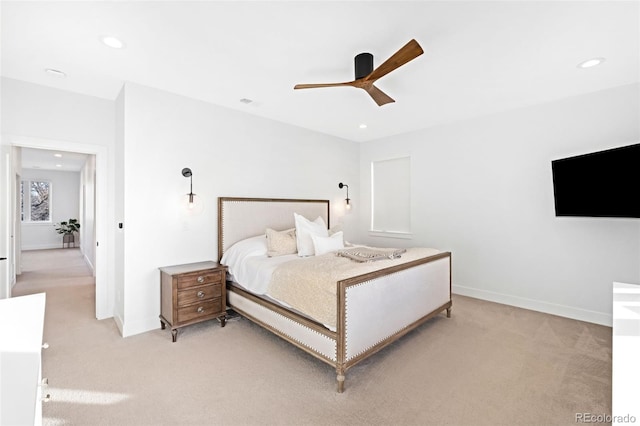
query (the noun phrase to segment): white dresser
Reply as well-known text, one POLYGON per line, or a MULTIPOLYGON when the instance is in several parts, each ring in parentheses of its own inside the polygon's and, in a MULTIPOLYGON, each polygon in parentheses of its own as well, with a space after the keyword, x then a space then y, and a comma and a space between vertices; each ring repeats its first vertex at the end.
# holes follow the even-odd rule
POLYGON ((640 383, 640 285, 617 283, 613 283, 613 321, 612 352, 612 424, 633 424, 640 421, 640 394, 638 390, 640 383))
POLYGON ((43 346, 43 335, 45 308, 45 293, 37 294, 0 300, 0 426, 29 425, 40 425, 42 421, 42 390, 41 367, 41 353, 43 346))

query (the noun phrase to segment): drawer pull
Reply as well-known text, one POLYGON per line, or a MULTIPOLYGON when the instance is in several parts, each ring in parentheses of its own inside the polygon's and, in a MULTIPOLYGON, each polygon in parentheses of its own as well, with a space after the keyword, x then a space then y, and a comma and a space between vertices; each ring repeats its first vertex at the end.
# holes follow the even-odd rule
POLYGON ((202 313, 204 312, 204 308, 201 306, 202 307, 198 307, 197 311, 198 313, 202 313))
POLYGON ((199 298, 203 298, 205 296, 205 292, 203 291, 198 291, 197 296, 199 298))
POLYGON ((43 343, 42 347, 43 349, 47 349, 49 348, 49 344, 46 342, 44 343, 43 343))
POLYGON ((52 395, 48 394, 42 398, 42 401, 45 402, 49 402, 51 400, 51 396, 52 395))
POLYGON ((49 383, 48 378, 42 378, 41 382, 41 386, 43 387, 48 386, 49 383))
POLYGON ((203 283, 204 281, 204 277, 202 276, 198 276, 197 281, 199 283, 203 283))

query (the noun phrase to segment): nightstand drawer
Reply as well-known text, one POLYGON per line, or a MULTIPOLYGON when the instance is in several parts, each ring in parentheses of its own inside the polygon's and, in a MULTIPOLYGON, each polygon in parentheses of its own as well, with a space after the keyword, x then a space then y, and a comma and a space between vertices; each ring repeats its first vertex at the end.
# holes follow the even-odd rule
POLYGON ((206 300, 222 296, 222 284, 212 284, 203 286, 190 288, 178 291, 177 298, 177 303, 179 307, 206 300))
POLYGON ((206 317, 212 315, 219 314, 222 310, 221 302, 221 298, 218 298, 211 300, 181 308, 178 309, 178 323, 187 322, 195 319, 201 317, 206 317))
POLYGON ((200 286, 204 284, 213 283, 222 283, 222 271, 201 271, 201 272, 192 274, 184 275, 179 276, 177 280, 178 289, 181 289, 196 286, 200 286))

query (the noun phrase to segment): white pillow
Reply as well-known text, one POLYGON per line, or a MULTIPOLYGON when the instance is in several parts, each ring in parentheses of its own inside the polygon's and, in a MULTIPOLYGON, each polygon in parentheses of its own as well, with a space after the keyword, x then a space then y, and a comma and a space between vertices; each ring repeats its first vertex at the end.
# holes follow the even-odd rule
POLYGON ((265 234, 248 238, 235 243, 231 247, 226 250, 221 259, 221 264, 228 265, 231 273, 234 266, 248 257, 266 255, 268 250, 267 241, 265 234))
POLYGON ((296 232, 297 248, 299 256, 311 256, 315 254, 313 243, 311 236, 314 235, 322 237, 327 237, 328 235, 327 225, 321 217, 316 218, 313 222, 294 212, 294 216, 296 232))
POLYGON ((314 235, 311 236, 314 245, 315 255, 320 255, 337 250, 344 248, 343 233, 342 231, 338 231, 328 237, 321 237, 314 235))

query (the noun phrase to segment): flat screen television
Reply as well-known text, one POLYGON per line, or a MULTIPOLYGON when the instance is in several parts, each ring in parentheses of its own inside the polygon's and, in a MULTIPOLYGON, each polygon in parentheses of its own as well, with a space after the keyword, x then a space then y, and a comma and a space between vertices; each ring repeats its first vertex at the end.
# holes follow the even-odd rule
POLYGON ((607 217, 630 218, 640 218, 640 144, 626 146, 552 161, 553 184, 556 216, 607 217))

